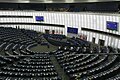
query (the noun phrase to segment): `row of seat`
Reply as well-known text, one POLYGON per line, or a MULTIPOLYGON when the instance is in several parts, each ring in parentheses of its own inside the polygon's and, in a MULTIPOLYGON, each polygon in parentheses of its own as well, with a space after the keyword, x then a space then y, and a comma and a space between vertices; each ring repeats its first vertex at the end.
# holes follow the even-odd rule
POLYGON ((44 56, 46 57, 40 56, 36 56, 32 55, 34 56, 24 56, 24 57, 23 59, 19 59, 22 61, 18 61, 17 64, 12 64, 11 66, 7 67, 5 67, 1 68, 0 75, 2 77, 6 77, 4 76, 9 77, 14 77, 12 78, 17 77, 22 77, 27 78, 31 77, 29 78, 34 77, 41 77, 45 78, 45 76, 47 80, 48 76, 50 78, 57 77, 55 80, 60 80, 59 76, 58 78, 58 73, 56 72, 55 68, 51 62, 49 57, 47 56, 48 57, 44 56), (47 59, 47 63, 46 61, 47 59))
POLYGON ((31 79, 49 80, 61 80, 61 79, 58 75, 53 64, 50 59, 49 53, 41 53, 37 52, 37 53, 30 50, 30 47, 35 44, 37 45, 39 37, 37 33, 38 32, 27 30, 22 29, 4 28, 0 28, 0 37, 1 35, 0 42, 0 49, 4 52, 5 56, 3 56, 4 60, 3 61, 1 57, 0 59, 1 60, 0 63, 6 65, 0 66, 0 79, 11 79, 9 80, 18 79, 16 80, 20 79, 22 80, 31 79), (13 59, 11 58, 9 57, 13 57, 13 59))
POLYGON ((67 47, 59 47, 58 51, 54 53, 55 57, 57 58, 57 60, 66 73, 70 78, 71 80, 76 79, 91 80, 98 80, 103 79, 101 80, 107 79, 118 74, 119 74, 120 66, 119 62, 120 57, 117 55, 112 54, 114 55, 107 54, 109 55, 101 54, 81 54, 74 50, 75 51, 68 50, 71 48, 67 48, 67 50, 64 49, 67 47))
MULTIPOLYGON (((1 78, 6 79, 19 79, 23 80, 28 79, 35 79, 37 78, 43 80, 47 79, 48 80, 61 80, 61 79, 56 71, 55 67, 52 62, 50 58, 51 56, 49 52, 45 52, 45 53, 31 51, 30 48, 37 45, 39 41, 36 39, 40 39, 42 37, 38 36, 37 32, 28 30, 20 29, 4 28, 0 28, 0 49, 1 49, 3 53, 4 51, 6 56, 1 56, 0 59, 0 63, 4 65, 0 66, 0 80, 1 78)), ((91 79, 92 80, 97 80, 102 79, 102 80, 115 78, 117 79, 119 78, 120 62, 119 58, 120 59, 119 55, 111 55, 107 54, 105 55, 97 53, 97 50, 95 53, 97 54, 92 54, 89 49, 89 43, 85 41, 73 38, 72 37, 69 41, 68 39, 69 44, 79 44, 79 46, 72 46, 58 47, 60 48, 56 51, 52 53, 55 53, 52 55, 56 57, 58 62, 64 71, 70 78, 70 80, 80 79, 87 80, 91 79), (91 54, 86 54, 89 53, 91 54)))

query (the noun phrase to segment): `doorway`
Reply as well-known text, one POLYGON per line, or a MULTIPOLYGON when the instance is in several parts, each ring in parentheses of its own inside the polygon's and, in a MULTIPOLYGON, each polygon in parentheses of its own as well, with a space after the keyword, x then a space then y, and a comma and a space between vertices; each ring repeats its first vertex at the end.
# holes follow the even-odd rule
POLYGON ((45 33, 48 34, 49 34, 49 30, 45 29, 45 33))
POLYGON ((93 37, 92 40, 93 43, 95 43, 95 37, 93 37))
POLYGON ((55 30, 52 30, 52 34, 55 34, 55 30))
POLYGON ((104 46, 105 42, 105 40, 99 39, 99 44, 100 46, 104 46))

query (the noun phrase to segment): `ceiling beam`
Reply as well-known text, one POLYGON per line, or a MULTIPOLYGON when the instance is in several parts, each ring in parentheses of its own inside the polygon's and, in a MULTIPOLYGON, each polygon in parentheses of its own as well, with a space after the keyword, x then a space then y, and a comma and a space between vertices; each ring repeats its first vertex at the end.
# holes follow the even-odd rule
POLYGON ((83 3, 96 2, 107 2, 116 1, 120 1, 120 0, 0 0, 0 2, 5 3, 83 3))

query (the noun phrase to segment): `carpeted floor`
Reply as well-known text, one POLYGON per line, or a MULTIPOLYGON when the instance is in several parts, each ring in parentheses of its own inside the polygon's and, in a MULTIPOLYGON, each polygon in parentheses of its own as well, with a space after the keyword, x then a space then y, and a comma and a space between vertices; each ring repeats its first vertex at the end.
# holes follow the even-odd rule
POLYGON ((31 50, 37 52, 35 51, 40 52, 48 52, 53 51, 58 49, 59 48, 50 44, 50 45, 49 49, 47 46, 41 46, 40 44, 32 48, 31 49, 31 50))

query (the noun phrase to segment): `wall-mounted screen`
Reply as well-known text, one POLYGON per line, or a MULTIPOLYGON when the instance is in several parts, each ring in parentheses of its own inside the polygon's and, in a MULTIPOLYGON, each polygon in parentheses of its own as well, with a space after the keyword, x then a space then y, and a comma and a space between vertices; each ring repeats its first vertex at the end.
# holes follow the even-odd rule
POLYGON ((107 29, 112 30, 116 30, 117 32, 118 28, 118 22, 115 22, 107 21, 107 25, 106 23, 107 27, 107 29))
POLYGON ((35 19, 36 17, 36 21, 44 21, 44 17, 42 16, 36 16, 35 19))
POLYGON ((78 33, 78 28, 67 27, 67 33, 79 34, 78 33))

